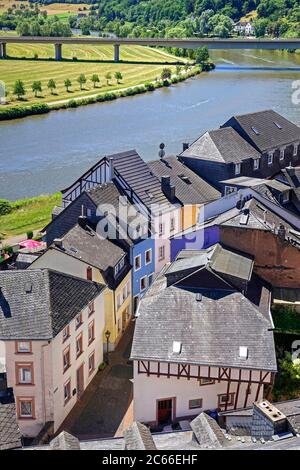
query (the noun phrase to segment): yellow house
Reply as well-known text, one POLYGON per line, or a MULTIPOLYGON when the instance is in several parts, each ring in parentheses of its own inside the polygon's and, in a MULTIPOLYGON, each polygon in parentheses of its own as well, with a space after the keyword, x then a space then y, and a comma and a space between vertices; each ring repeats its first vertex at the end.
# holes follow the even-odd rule
POLYGON ((132 314, 132 302, 131 267, 124 251, 109 240, 100 238, 89 226, 81 227, 78 223, 62 238, 54 240, 53 244, 36 260, 31 264, 29 269, 42 268, 47 268, 97 282, 106 285, 104 296, 105 326, 103 334, 103 341, 104 351, 106 351, 107 339, 105 333, 109 331, 108 350, 113 350, 120 339, 127 326, 132 314))

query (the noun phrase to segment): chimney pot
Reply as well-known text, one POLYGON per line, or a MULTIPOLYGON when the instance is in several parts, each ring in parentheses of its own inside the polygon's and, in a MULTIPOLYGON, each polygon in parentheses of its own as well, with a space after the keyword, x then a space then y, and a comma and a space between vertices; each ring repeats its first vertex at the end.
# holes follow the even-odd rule
POLYGON ((63 246, 63 240, 58 238, 57 238, 53 240, 54 245, 59 248, 62 248, 63 246))
POLYGON ((78 222, 79 226, 85 229, 87 224, 87 216, 83 215, 80 215, 78 218, 78 222))

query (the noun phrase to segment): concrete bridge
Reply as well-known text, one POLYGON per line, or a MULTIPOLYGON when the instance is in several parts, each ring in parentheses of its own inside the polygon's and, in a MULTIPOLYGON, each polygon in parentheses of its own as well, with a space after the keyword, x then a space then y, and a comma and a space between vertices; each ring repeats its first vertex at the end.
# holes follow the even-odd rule
POLYGON ((188 38, 190 39, 162 38, 112 38, 88 37, 40 37, 0 36, 0 58, 5 58, 7 55, 7 44, 53 44, 55 48, 55 60, 62 60, 62 46, 65 44, 109 45, 114 45, 114 61, 118 62, 120 59, 120 45, 127 45, 155 46, 184 48, 189 49, 195 49, 206 45, 210 49, 247 49, 290 50, 300 48, 300 38, 280 39, 258 39, 254 38, 240 39, 188 38))

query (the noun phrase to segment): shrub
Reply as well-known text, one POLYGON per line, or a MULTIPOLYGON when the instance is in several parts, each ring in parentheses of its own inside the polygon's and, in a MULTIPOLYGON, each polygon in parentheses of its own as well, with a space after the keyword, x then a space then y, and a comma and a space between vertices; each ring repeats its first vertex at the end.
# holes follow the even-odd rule
POLYGON ((78 106, 78 102, 76 100, 72 99, 68 101, 68 107, 71 108, 76 108, 78 106))
POLYGON ((147 82, 146 84, 145 82, 145 87, 147 91, 153 91, 155 88, 154 84, 151 82, 147 82))
POLYGON ((32 239, 33 237, 33 231, 28 231, 27 234, 27 239, 32 239))
POLYGON ((2 215, 9 214, 12 210, 12 209, 11 205, 9 201, 4 199, 0 199, 0 215, 2 215))
POLYGON ((6 109, 0 110, 0 121, 2 120, 6 120, 24 117, 30 115, 42 114, 47 113, 50 111, 50 107, 46 104, 41 103, 43 104, 34 104, 30 106, 18 106, 6 109))
POLYGON ((12 247, 7 245, 8 246, 4 246, 3 249, 4 253, 7 253, 10 257, 13 253, 13 249, 12 247))
POLYGON ((165 87, 169 87, 171 83, 170 82, 169 80, 163 80, 162 86, 163 85, 165 87))
POLYGON ((33 56, 34 60, 36 60, 38 59, 38 53, 34 53, 34 58, 33 56))

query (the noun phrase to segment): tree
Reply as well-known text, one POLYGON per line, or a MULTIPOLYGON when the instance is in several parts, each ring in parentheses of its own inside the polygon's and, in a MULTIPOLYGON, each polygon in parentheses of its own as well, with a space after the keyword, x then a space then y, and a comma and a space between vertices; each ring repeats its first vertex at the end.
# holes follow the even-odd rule
POLYGON ((80 74, 77 80, 77 82, 78 82, 80 86, 80 90, 84 89, 83 88, 84 83, 85 84, 87 80, 84 74, 80 74))
POLYGON ((267 29, 270 23, 268 19, 266 18, 258 18, 253 21, 254 28, 256 38, 257 37, 263 37, 266 35, 267 29))
POLYGON ((20 80, 16 80, 15 84, 14 82, 13 93, 15 95, 17 95, 18 99, 21 99, 25 94, 26 96, 26 90, 24 84, 24 82, 20 80))
POLYGON ((209 52, 207 47, 206 46, 202 46, 204 47, 198 48, 195 52, 195 57, 196 63, 198 63, 203 64, 203 63, 208 61, 209 57, 209 52))
POLYGON ((49 90, 50 89, 51 90, 51 94, 53 94, 53 90, 56 89, 56 82, 52 79, 51 78, 48 82, 47 86, 49 90))
POLYGON ((35 94, 35 97, 37 97, 38 93, 41 92, 42 92, 42 86, 41 81, 34 81, 32 84, 32 90, 35 94))
POLYGON ((161 79, 164 80, 170 79, 172 75, 172 73, 171 69, 167 68, 164 68, 161 73, 161 79))
POLYGON ((65 86, 67 92, 69 92, 69 89, 72 85, 72 83, 70 79, 66 79, 64 82, 64 86, 65 86))
POLYGON ((91 78, 91 80, 93 83, 94 88, 95 88, 97 83, 100 83, 100 80, 98 75, 97 74, 93 74, 91 78))
POLYGON ((115 80, 116 78, 118 85, 120 82, 123 78, 122 73, 120 71, 116 71, 118 72, 115 72, 115 80))
POLYGON ((105 78, 107 82, 107 85, 109 85, 109 81, 111 80, 112 76, 113 75, 109 72, 108 71, 105 75, 105 78))

